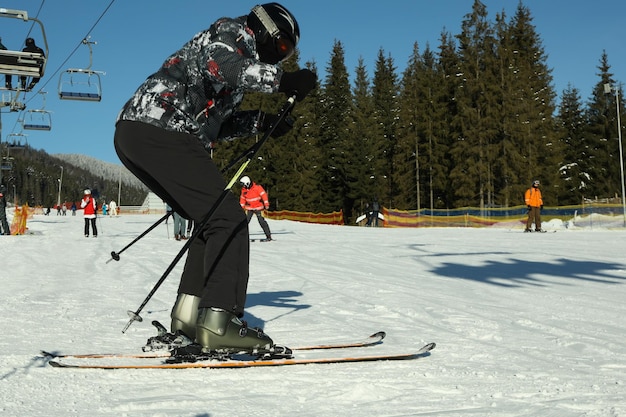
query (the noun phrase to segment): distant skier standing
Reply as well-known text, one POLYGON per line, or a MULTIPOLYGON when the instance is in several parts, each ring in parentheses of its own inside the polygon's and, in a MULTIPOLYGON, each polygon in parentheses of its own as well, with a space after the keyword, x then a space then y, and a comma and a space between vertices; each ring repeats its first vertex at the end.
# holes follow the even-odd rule
POLYGON ((5 186, 0 184, 0 235, 9 235, 11 234, 7 219, 6 212, 6 207, 5 186))
POLYGON ((269 209, 269 203, 268 196, 265 190, 262 186, 251 181, 251 179, 247 176, 245 176, 240 179, 242 186, 240 198, 240 205, 246 212, 247 222, 249 223, 253 215, 256 215, 259 223, 266 236, 266 240, 270 241, 272 240, 269 226, 262 215, 262 211, 269 209))
POLYGON ((375 197, 371 205, 371 212, 368 211, 369 214, 366 226, 371 226, 372 222, 373 220, 375 224, 375 227, 378 227, 379 213, 380 209, 380 205, 377 198, 375 197))
POLYGON ((96 212, 97 208, 96 199, 91 196, 91 190, 87 189, 84 192, 84 196, 81 202, 81 207, 84 211, 83 210, 85 223, 84 226, 84 233, 85 237, 89 237, 90 229, 90 223, 94 239, 98 233, 96 225, 96 212))
MULTIPOLYGON (((117 120, 114 143, 121 162, 150 189, 177 212, 199 225, 226 189, 226 183, 210 154, 211 144, 220 140, 232 140, 265 132, 279 120, 277 116, 257 110, 238 110, 247 92, 295 94, 299 102, 316 86, 317 76, 308 69, 288 72, 276 65, 293 55, 300 36, 299 27, 293 15, 277 2, 254 6, 249 14, 235 18, 220 18, 206 30, 197 34, 179 50, 166 59, 161 68, 147 79, 124 106, 117 120)), ((233 352, 265 349, 274 345, 271 338, 258 329, 249 328, 239 319, 243 317, 249 274, 249 238, 246 218, 233 194, 229 192, 190 245, 180 283, 177 298, 171 313, 171 332, 181 331, 197 342, 179 353, 193 355, 198 346, 205 352, 218 351, 233 352)), ((275 126, 272 136, 277 137, 287 133, 293 126, 284 120, 275 126)))
POLYGON ((539 188, 540 184, 540 180, 534 180, 531 187, 525 192, 525 202, 528 208, 528 217, 525 232, 532 232, 531 226, 534 221, 535 224, 535 232, 542 232, 541 225, 541 210, 543 206, 542 194, 539 188))

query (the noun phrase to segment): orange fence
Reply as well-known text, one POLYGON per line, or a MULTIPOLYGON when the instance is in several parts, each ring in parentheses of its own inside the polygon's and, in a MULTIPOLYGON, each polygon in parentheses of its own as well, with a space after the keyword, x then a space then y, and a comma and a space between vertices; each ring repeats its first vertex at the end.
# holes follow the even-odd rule
POLYGON ((344 225, 343 211, 328 213, 320 213, 300 212, 284 210, 279 211, 264 211, 264 218, 275 220, 289 220, 310 223, 344 225))

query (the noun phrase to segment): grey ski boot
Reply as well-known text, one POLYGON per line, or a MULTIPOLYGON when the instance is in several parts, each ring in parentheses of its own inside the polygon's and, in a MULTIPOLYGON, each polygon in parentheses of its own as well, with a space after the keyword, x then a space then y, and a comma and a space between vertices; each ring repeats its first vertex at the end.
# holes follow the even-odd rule
POLYGON ((271 338, 264 333, 261 329, 255 328, 249 328, 246 323, 241 321, 234 314, 222 309, 212 308, 200 308, 196 325, 196 342, 201 345, 203 352, 238 353, 242 352, 251 353, 262 353, 271 350, 274 344, 271 338))

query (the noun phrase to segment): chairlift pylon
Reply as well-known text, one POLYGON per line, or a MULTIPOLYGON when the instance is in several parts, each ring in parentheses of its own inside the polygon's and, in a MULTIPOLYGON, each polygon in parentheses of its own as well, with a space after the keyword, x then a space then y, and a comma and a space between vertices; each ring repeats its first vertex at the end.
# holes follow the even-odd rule
POLYGON ((34 22, 38 24, 40 28, 42 36, 44 54, 33 52, 26 52, 7 49, 8 50, 0 50, 0 74, 12 75, 39 78, 43 77, 45 70, 49 50, 44 27, 41 21, 35 18, 29 17, 26 11, 2 8, 0 8, 0 18, 10 18, 23 20, 25 22, 34 22))
POLYGON ((58 89, 59 98, 67 100, 94 101, 100 102, 102 97, 101 75, 106 75, 105 72, 92 70, 93 50, 92 46, 97 42, 91 42, 86 38, 81 42, 89 47, 89 66, 83 69, 79 68, 70 68, 60 73, 58 89))

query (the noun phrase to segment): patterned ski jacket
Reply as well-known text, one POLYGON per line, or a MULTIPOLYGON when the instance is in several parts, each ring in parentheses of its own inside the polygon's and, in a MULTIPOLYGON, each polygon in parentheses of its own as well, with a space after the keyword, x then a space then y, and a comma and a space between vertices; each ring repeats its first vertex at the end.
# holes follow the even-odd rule
POLYGON ((252 182, 252 186, 248 189, 244 187, 242 188, 240 198, 240 206, 246 210, 252 210, 257 211, 269 208, 268 196, 264 189, 261 185, 252 182))
POLYGON ((277 91, 283 70, 274 65, 262 63, 258 59, 254 35, 246 25, 246 15, 238 18, 221 18, 206 30, 195 35, 193 39, 168 58, 157 72, 148 77, 122 109, 117 119, 143 122, 171 131, 184 132, 195 135, 208 147, 210 143, 219 140, 230 140, 256 134, 261 113, 257 111, 237 111, 244 97, 245 92, 256 92, 271 93, 277 91))

